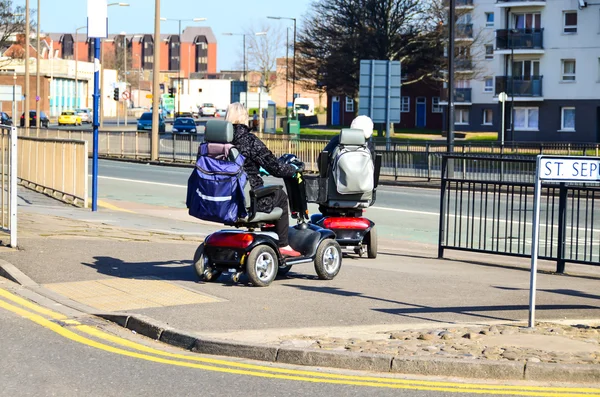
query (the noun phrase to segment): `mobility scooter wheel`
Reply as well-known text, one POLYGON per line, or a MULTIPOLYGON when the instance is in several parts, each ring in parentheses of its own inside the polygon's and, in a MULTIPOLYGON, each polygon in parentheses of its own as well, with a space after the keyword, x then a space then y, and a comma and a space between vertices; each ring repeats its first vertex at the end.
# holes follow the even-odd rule
POLYGON ((335 240, 331 239, 324 239, 317 248, 314 264, 315 270, 320 280, 332 280, 339 273, 341 266, 342 253, 341 248, 335 240))
POLYGON ((373 259, 377 258, 377 250, 378 248, 377 231, 374 225, 370 231, 369 231, 368 235, 367 254, 368 258, 373 259))
POLYGON ((284 277, 282 276, 286 276, 291 269, 292 267, 290 264, 289 266, 285 266, 281 267, 278 268, 277 276, 284 277))
POLYGON ((246 262, 246 272, 250 281, 254 286, 261 287, 269 286, 276 277, 278 272, 278 259, 273 249, 265 245, 260 245, 252 250, 249 255, 246 262))
POLYGON ((204 253, 204 244, 200 244, 195 253, 194 258, 194 267, 198 276, 199 276, 202 281, 214 281, 218 279, 222 272, 214 269, 207 265, 207 259, 204 253))

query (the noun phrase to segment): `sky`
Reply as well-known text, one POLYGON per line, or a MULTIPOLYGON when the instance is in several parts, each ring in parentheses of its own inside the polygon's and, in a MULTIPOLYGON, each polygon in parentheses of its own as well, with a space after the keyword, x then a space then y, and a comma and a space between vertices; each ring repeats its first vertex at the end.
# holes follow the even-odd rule
MULTIPOLYGON (((303 17, 310 7, 311 0, 257 0, 253 1, 233 0, 161 0, 161 17, 182 19, 207 18, 205 22, 182 22, 182 31, 186 24, 211 27, 217 39, 217 70, 234 69, 239 66, 242 52, 242 36, 223 36, 224 32, 240 33, 254 27, 257 32, 262 24, 280 25, 284 30, 286 26, 293 27, 293 21, 266 19, 267 16, 297 18, 297 29, 299 30, 303 17)), ((48 33, 74 32, 76 28, 87 25, 87 0, 40 0, 41 18, 41 31, 48 33)), ((154 13, 155 3, 151 0, 128 0, 130 7, 121 7, 113 6, 108 8, 109 33, 152 33, 154 28, 154 13)), ((161 21, 161 33, 178 33, 178 23, 175 21, 161 21)), ((25 5, 25 0, 14 0, 13 5, 25 5)), ((30 7, 36 9, 37 0, 30 0, 30 7)), ((285 47, 280 53, 285 56, 285 47)), ((109 3, 117 1, 109 0, 109 3)))

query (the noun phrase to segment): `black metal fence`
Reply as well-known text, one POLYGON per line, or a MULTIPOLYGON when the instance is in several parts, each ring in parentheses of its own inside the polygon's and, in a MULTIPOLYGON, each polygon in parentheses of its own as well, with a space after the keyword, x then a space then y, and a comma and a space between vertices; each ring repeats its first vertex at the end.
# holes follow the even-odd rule
MULTIPOLYGON (((442 161, 439 237, 438 256, 442 258, 446 249, 525 257, 531 256, 534 201, 534 184, 536 163, 534 158, 502 158, 495 156, 444 155, 442 161)), ((557 272, 564 272, 566 262, 594 265, 600 265, 600 184, 543 183, 541 193, 539 258, 557 262, 557 272)))

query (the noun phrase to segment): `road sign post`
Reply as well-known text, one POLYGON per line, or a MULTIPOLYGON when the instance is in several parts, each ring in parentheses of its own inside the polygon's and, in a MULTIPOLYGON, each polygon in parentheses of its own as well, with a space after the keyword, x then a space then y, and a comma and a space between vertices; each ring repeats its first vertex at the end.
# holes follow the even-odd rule
POLYGON ((99 87, 100 57, 100 38, 107 38, 108 29, 107 6, 108 8, 107 0, 87 0, 88 28, 87 34, 88 38, 94 38, 94 82, 93 105, 93 151, 92 174, 92 211, 97 211, 98 163, 98 139, 99 117, 100 85, 99 87))
POLYGON ((542 181, 567 182, 600 182, 600 157, 552 156, 542 155, 538 155, 536 165, 534 203, 532 237, 531 262, 530 287, 529 312, 529 328, 535 328, 535 308, 537 276, 537 268, 539 245, 539 225, 542 181))
POLYGON ((385 123, 386 127, 386 135, 387 149, 390 150, 391 140, 391 136, 390 123, 400 123, 401 101, 401 66, 400 61, 361 60, 360 65, 359 94, 359 106, 358 115, 368 115, 375 123, 385 123))

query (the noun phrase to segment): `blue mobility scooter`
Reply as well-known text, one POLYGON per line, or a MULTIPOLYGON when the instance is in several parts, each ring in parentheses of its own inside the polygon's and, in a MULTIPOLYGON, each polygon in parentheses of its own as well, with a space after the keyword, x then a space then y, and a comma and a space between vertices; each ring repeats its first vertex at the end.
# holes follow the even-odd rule
MULTIPOLYGON (((302 172, 303 166, 295 157, 288 155, 287 159, 299 167, 298 173, 294 178, 284 179, 286 186, 292 218, 296 219, 297 224, 289 228, 289 245, 302 255, 298 257, 285 257, 280 254, 278 247, 278 235, 273 232, 271 223, 282 216, 283 210, 277 207, 270 213, 256 212, 256 200, 283 188, 280 186, 266 186, 252 190, 247 182, 243 185, 243 202, 239 211, 241 215, 227 225, 238 229, 226 229, 211 233, 197 249, 193 261, 195 270, 202 281, 214 281, 224 272, 231 273, 233 282, 238 282, 241 275, 246 273, 252 285, 262 287, 270 285, 277 276, 286 274, 293 265, 314 262, 314 268, 320 280, 331 280, 339 273, 342 262, 342 252, 333 232, 317 225, 309 223, 308 209, 302 172)), ((241 164, 238 150, 231 145, 233 138, 233 127, 231 123, 221 120, 209 120, 206 126, 204 144, 211 145, 210 156, 221 156, 233 164, 241 164)), ((191 193, 206 197, 210 196, 212 192, 201 192, 194 187, 191 193)), ((195 195, 188 206, 194 206, 195 195)), ((241 166, 237 172, 244 173, 241 166)), ((188 198, 191 191, 188 186, 188 198)), ((204 205, 199 200, 197 205, 204 205)))
POLYGON ((368 258, 376 259, 378 243, 375 223, 363 216, 363 211, 375 203, 377 189, 382 159, 380 154, 373 156, 367 146, 363 131, 356 129, 342 129, 340 133, 340 144, 330 153, 325 151, 320 153, 318 163, 319 175, 309 179, 310 187, 308 191, 309 201, 318 203, 320 214, 314 214, 311 218, 312 223, 335 232, 337 241, 342 247, 353 248, 354 252, 361 257, 366 254, 368 258))

